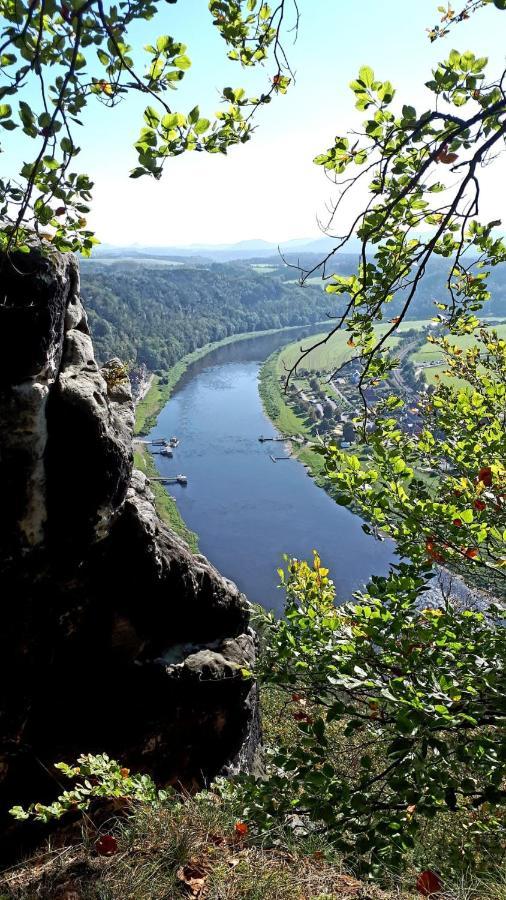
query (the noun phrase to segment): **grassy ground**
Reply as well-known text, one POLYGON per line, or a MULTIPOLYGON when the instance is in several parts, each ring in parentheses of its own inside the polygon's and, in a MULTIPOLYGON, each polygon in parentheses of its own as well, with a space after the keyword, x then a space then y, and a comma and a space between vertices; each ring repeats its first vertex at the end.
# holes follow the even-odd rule
POLYGON ((339 900, 393 900, 402 895, 366 886, 342 870, 340 865, 326 859, 321 841, 294 842, 286 847, 264 849, 247 838, 243 840, 236 832, 236 820, 230 810, 208 795, 177 805, 167 805, 160 808, 138 807, 128 819, 111 822, 104 831, 115 836, 119 852, 109 858, 98 857, 93 850, 98 833, 88 825, 79 844, 51 850, 12 872, 0 884, 1 896, 7 900, 148 900, 182 900, 190 898, 206 900, 339 900))
MULTIPOLYGON (((300 435, 309 441, 315 441, 307 421, 297 414, 286 402, 280 386, 279 379, 283 371, 280 353, 275 353, 266 361, 261 369, 259 391, 266 413, 281 434, 288 435, 300 435)), ((317 483, 323 486, 324 482, 323 469, 323 458, 306 446, 301 450, 297 450, 297 446, 293 443, 292 452, 310 470, 317 483)))
MULTIPOLYGON (((175 798, 158 807, 135 805, 120 817, 108 818, 97 831, 92 819, 86 816, 62 835, 52 837, 51 844, 22 864, 0 876, 0 897, 4 900, 203 900, 413 900, 420 896, 415 889, 417 874, 428 865, 443 872, 445 887, 436 900, 506 900, 506 878, 499 868, 501 848, 496 847, 487 879, 471 875, 464 858, 461 874, 448 875, 447 856, 452 842, 458 842, 462 826, 456 814, 446 813, 421 830, 419 844, 399 874, 384 872, 381 888, 362 882, 343 866, 342 860, 322 834, 308 835, 280 829, 269 843, 255 835, 254 830, 241 816, 233 800, 224 800, 208 791, 195 797, 175 798), (118 851, 108 858, 96 854, 95 843, 100 832, 115 836, 118 851)), ((277 688, 265 688, 262 697, 262 718, 266 746, 275 746, 298 738, 289 699, 277 688)), ((345 738, 337 726, 332 742, 334 759, 353 769, 359 748, 353 746, 353 739, 345 738)))
POLYGON ((169 398, 171 393, 172 388, 168 385, 161 385, 159 376, 154 375, 149 389, 144 398, 137 404, 135 414, 135 434, 140 435, 147 434, 156 422, 156 417, 169 398))

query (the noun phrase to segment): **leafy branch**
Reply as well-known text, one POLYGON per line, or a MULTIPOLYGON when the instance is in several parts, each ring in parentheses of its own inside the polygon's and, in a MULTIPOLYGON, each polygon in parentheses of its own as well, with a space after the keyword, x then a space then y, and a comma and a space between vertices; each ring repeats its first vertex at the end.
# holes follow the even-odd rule
POLYGON ((336 323, 324 341, 305 347, 287 375, 287 383, 305 357, 342 328, 349 333, 349 343, 362 363, 359 386, 364 408, 364 432, 367 421, 366 388, 388 378, 396 363, 388 352, 388 341, 406 317, 431 260, 438 256, 448 259, 447 294, 435 299, 439 322, 454 333, 471 333, 479 321, 475 316, 489 296, 486 283, 490 268, 506 260, 506 246, 493 232, 499 221, 482 224, 478 221, 480 198, 479 172, 505 147, 506 119, 505 71, 497 78, 486 81, 486 59, 454 50, 436 67, 426 86, 434 96, 434 107, 419 114, 413 106, 403 105, 399 113, 392 110, 396 90, 389 81, 380 82, 369 67, 363 66, 351 86, 358 111, 370 111, 359 132, 336 137, 334 145, 315 159, 339 191, 324 231, 330 234, 338 217, 364 177, 369 179, 369 200, 341 236, 337 234, 335 247, 314 266, 299 270, 301 285, 318 271, 326 282, 326 291, 342 301, 333 317, 336 323), (346 276, 328 273, 333 259, 356 236, 361 240, 357 272, 346 276), (374 328, 388 316, 388 305, 398 297, 401 301, 401 313, 389 319, 389 326, 378 340, 374 328), (466 117, 457 112, 464 106, 471 110, 466 117))
MULTIPOLYGON (((277 69, 260 97, 249 97, 243 88, 225 87, 221 93, 225 108, 217 112, 213 120, 203 117, 197 105, 187 114, 175 110, 166 97, 167 91, 175 89, 191 65, 186 46, 169 35, 162 35, 144 48, 149 57, 144 72, 133 59, 134 49, 127 43, 129 26, 139 20, 151 20, 162 7, 162 0, 128 0, 107 9, 102 0, 61 0, 32 0, 28 4, 14 0, 0 0, 0 11, 4 24, 0 37, 0 70, 6 81, 0 89, 0 127, 9 132, 21 126, 25 135, 40 144, 33 161, 23 164, 17 179, 0 179, 1 249, 29 251, 28 239, 31 231, 61 251, 75 250, 88 255, 96 241, 85 218, 90 208, 92 183, 87 175, 70 171, 71 164, 80 151, 74 137, 74 127, 83 125, 81 118, 91 97, 111 109, 134 92, 145 94, 155 105, 145 107, 144 126, 135 145, 139 164, 131 173, 132 178, 148 175, 160 179, 167 159, 191 150, 225 154, 231 146, 251 139, 253 114, 276 94, 285 93, 293 77, 282 43, 288 2, 281 0, 273 9, 264 0, 211 0, 209 5, 213 21, 229 48, 228 57, 246 68, 266 63, 271 52, 277 69), (40 109, 34 109, 23 97, 38 90, 40 109)), ((290 0, 297 29, 299 14, 295 0, 290 0)))

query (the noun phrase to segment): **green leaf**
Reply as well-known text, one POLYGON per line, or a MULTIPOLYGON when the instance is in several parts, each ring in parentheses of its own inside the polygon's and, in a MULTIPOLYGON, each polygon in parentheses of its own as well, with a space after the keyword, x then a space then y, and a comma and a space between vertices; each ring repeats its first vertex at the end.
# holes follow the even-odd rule
POLYGON ((188 115, 188 121, 190 124, 194 124, 198 122, 199 118, 199 107, 195 106, 190 112, 188 115))
MULTIPOLYGON (((173 45, 173 38, 167 35, 162 35, 157 38, 156 43, 156 49, 161 53, 165 52, 170 49, 173 45)), ((151 52, 154 52, 154 48, 150 46, 146 48, 151 52)))
POLYGON ((185 70, 191 67, 191 61, 188 56, 183 54, 176 57, 173 62, 176 67, 181 70, 185 70))
POLYGON ((371 88, 374 82, 374 73, 372 69, 368 66, 362 66, 359 71, 359 79, 367 88, 371 88))
POLYGON ((19 101, 19 114, 23 125, 27 128, 32 128, 35 121, 35 117, 32 111, 30 106, 24 101, 19 101))
POLYGON ((202 118, 197 121, 194 127, 195 133, 199 135, 205 133, 209 129, 210 125, 210 121, 206 118, 202 118))
POLYGON ((179 113, 171 113, 163 116, 161 122, 162 127, 166 129, 170 129, 178 127, 182 127, 186 125, 186 118, 183 114, 179 113))
POLYGON ((60 142, 60 145, 63 152, 69 155, 73 154, 75 148, 71 140, 67 137, 63 137, 60 142))
POLYGON ((160 116, 156 109, 152 106, 148 106, 145 110, 143 116, 148 126, 155 128, 158 124, 160 120, 160 116))

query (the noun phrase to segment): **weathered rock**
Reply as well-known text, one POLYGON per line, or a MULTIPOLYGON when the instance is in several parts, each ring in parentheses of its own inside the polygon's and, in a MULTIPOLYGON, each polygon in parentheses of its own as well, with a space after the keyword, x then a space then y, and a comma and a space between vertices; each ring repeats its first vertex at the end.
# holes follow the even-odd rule
POLYGON ((44 460, 47 438, 46 409, 50 388, 54 383, 61 362, 66 306, 76 303, 79 280, 75 258, 55 254, 46 259, 36 247, 30 254, 17 254, 12 261, 0 261, 0 400, 2 432, 0 450, 0 487, 2 491, 2 507, 0 517, 0 559, 18 555, 42 543, 47 519, 44 460))
POLYGON ((12 267, 5 259, 1 270, 3 303, 0 307, 0 492, 0 595, 2 599, 2 630, 0 634, 0 803, 5 827, 7 806, 53 796, 56 785, 47 773, 56 759, 73 759, 78 753, 104 750, 132 765, 153 772, 160 781, 191 785, 207 781, 219 772, 251 766, 258 735, 255 688, 241 671, 254 663, 255 645, 245 599, 204 557, 196 555, 158 519, 145 475, 132 470, 133 407, 129 384, 117 359, 98 369, 80 296, 78 270, 74 258, 53 252, 47 257, 36 247, 12 267))

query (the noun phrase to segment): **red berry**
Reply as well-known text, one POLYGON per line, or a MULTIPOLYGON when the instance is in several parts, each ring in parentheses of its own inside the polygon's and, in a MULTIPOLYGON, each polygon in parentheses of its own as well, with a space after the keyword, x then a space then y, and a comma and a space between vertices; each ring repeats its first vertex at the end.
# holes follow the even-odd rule
POLYGON ((462 527, 462 520, 459 518, 457 518, 453 520, 453 525, 456 527, 462 527))
POLYGON ((485 510, 486 506, 486 503, 482 500, 479 500, 479 499, 474 502, 474 506, 476 510, 481 511, 485 510))
POLYGON ((104 834, 99 837, 95 844, 95 849, 98 855, 105 856, 112 856, 117 852, 118 848, 117 840, 111 834, 104 834))

